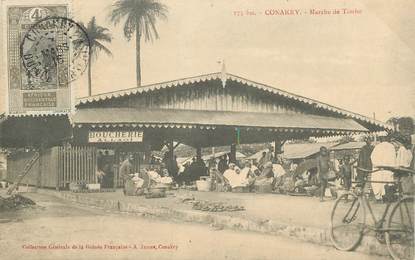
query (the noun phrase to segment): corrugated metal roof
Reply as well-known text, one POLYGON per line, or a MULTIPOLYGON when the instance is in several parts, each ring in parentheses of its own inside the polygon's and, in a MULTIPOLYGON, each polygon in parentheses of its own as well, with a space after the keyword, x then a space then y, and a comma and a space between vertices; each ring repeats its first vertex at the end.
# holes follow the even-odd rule
POLYGON ((256 82, 231 74, 225 74, 218 72, 219 73, 214 73, 191 77, 144 86, 137 88, 133 88, 96 95, 78 99, 78 105, 127 96, 133 95, 137 95, 162 89, 171 88, 179 86, 190 86, 194 83, 220 79, 221 80, 230 80, 244 84, 273 94, 297 101, 314 106, 314 107, 319 108, 336 113, 340 115, 363 121, 383 128, 392 130, 392 126, 356 113, 351 112, 331 105, 285 91, 280 89, 256 82))
POLYGON ((289 128, 294 129, 308 129, 342 131, 347 131, 366 132, 368 130, 352 119, 346 119, 303 114, 254 113, 250 112, 215 111, 189 110, 177 110, 159 109, 145 110, 130 108, 90 108, 78 110, 72 119, 72 123, 76 125, 88 124, 94 127, 104 127, 123 126, 128 123, 129 126, 150 127, 171 127, 171 123, 176 127, 193 127, 202 126, 214 128, 218 126, 252 127, 273 128, 285 129, 289 128))
MULTIPOLYGON (((284 152, 283 157, 287 159, 301 159, 306 158, 319 152, 320 147, 324 146, 330 149, 335 145, 337 144, 335 143, 303 143, 301 144, 285 144, 284 147, 284 152)), ((253 159, 258 160, 262 157, 262 152, 266 151, 268 149, 264 149, 247 158, 253 160, 253 159)))
POLYGON ((333 150, 347 150, 360 149, 367 143, 363 142, 350 142, 348 143, 340 144, 336 146, 331 148, 333 150))

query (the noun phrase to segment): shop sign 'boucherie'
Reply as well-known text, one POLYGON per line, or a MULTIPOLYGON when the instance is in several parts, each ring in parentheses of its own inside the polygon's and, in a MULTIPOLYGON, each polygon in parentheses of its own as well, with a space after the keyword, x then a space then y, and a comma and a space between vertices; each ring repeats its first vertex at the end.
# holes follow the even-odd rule
POLYGON ((111 143, 124 142, 122 143, 129 142, 142 142, 143 140, 143 132, 141 131, 89 131, 88 140, 89 143, 111 143))

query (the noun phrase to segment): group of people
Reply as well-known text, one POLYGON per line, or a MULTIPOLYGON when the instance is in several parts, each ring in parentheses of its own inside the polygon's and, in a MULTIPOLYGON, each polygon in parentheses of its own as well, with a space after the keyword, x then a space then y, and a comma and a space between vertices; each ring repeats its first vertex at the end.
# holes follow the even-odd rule
POLYGON ((228 190, 234 190, 240 188, 245 188, 246 192, 252 190, 255 185, 259 186, 264 185, 272 186, 278 176, 284 175, 285 171, 279 161, 272 156, 271 150, 264 152, 258 163, 252 163, 249 161, 244 161, 241 168, 234 162, 228 160, 226 155, 222 156, 218 164, 216 173, 214 178, 216 182, 223 184, 228 187, 228 190))
POLYGON ((119 171, 120 176, 123 180, 124 184, 124 194, 128 195, 132 195, 143 194, 145 188, 154 187, 158 185, 169 185, 173 184, 174 180, 170 175, 167 167, 163 163, 159 165, 151 165, 139 172, 135 172, 133 164, 134 157, 130 153, 125 160, 121 163, 119 171))
POLYGON ((178 174, 175 180, 178 185, 189 185, 193 182, 200 179, 201 176, 208 176, 209 174, 208 168, 203 160, 199 158, 193 157, 191 162, 186 162, 183 166, 179 166, 179 169, 178 174))
MULTIPOLYGON (((274 156, 271 149, 263 152, 261 157, 255 164, 248 161, 242 163, 241 168, 237 165, 235 160, 231 160, 230 156, 223 155, 217 163, 210 163, 208 168, 202 159, 194 158, 182 166, 177 164, 176 160, 163 159, 160 167, 150 167, 145 173, 134 177, 142 179, 147 183, 152 181, 156 183, 176 183, 180 185, 189 185, 203 176, 211 176, 214 183, 221 183, 229 190, 244 188, 249 192, 256 186, 266 185, 271 186, 273 190, 285 193, 286 192, 294 191, 296 187, 307 186, 316 187, 321 201, 324 200, 326 189, 333 186, 328 183, 334 181, 340 182, 343 189, 348 190, 352 187, 352 180, 358 183, 365 179, 369 171, 380 166, 407 167, 414 169, 414 128, 412 119, 405 118, 400 121, 398 130, 386 137, 373 147, 370 138, 366 138, 366 144, 360 150, 358 157, 356 159, 346 154, 338 164, 335 159, 330 157, 330 152, 326 147, 322 146, 316 159, 316 169, 310 168, 302 174, 298 174, 297 163, 288 164, 279 157, 274 156), (354 174, 356 166, 356 176, 354 174)), ((371 173, 371 186, 376 199, 381 200, 385 195, 385 182, 394 182, 393 172, 382 170, 371 173)), ((124 180, 131 179, 134 174, 131 162, 133 158, 129 157, 120 165, 120 175, 124 180)), ((102 163, 104 172, 106 163, 102 163)), ((171 158, 169 154, 166 158, 171 158)), ((413 183, 412 179, 408 183, 413 183)))
MULTIPOLYGON (((386 136, 381 138, 380 142, 372 147, 370 138, 366 138, 366 145, 361 149, 357 160, 351 160, 350 156, 345 156, 335 173, 337 178, 341 179, 344 189, 348 190, 352 187, 353 171, 353 167, 356 162, 357 174, 355 178, 357 185, 362 183, 370 171, 377 168, 388 167, 400 167, 409 168, 415 171, 414 160, 414 126, 412 118, 401 118, 398 123, 398 130, 386 136)), ((387 188, 394 185, 394 173, 389 170, 378 170, 370 173, 371 186, 373 194, 378 202, 385 201, 385 197, 387 188)), ((330 162, 329 154, 326 147, 321 147, 319 155, 317 159, 318 178, 321 186, 320 200, 323 201, 324 195, 328 182, 332 177, 330 173, 333 172, 330 162)), ((413 176, 406 176, 407 181, 402 182, 409 186, 408 191, 414 188, 413 176)))

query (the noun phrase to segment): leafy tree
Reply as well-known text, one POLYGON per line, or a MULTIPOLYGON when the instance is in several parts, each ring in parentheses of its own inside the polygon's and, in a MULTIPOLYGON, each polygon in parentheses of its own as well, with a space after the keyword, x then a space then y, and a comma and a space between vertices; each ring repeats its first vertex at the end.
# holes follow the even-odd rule
POLYGON ((137 87, 141 87, 141 58, 140 54, 141 48, 141 37, 144 36, 145 41, 152 41, 159 38, 159 35, 156 28, 156 22, 158 18, 166 20, 168 11, 167 6, 155 0, 117 0, 112 6, 112 10, 109 15, 110 19, 116 27, 123 19, 124 23, 123 30, 125 38, 130 41, 134 33, 135 34, 136 48, 136 77, 137 87))
POLYGON ((86 26, 81 22, 80 24, 86 32, 88 39, 82 39, 75 43, 75 48, 79 49, 85 47, 85 44, 89 42, 90 47, 89 51, 88 64, 88 96, 90 96, 92 92, 92 61, 96 60, 100 51, 102 51, 109 56, 113 56, 111 52, 103 43, 111 43, 112 38, 108 28, 103 27, 97 24, 95 16, 91 18, 91 19, 86 26))

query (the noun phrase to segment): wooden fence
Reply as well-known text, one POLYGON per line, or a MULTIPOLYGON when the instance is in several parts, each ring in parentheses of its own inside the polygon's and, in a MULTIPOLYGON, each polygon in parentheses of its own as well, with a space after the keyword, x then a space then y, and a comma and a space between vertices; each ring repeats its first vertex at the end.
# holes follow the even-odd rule
MULTIPOLYGON (((70 182, 75 182, 96 183, 96 168, 97 162, 96 148, 89 146, 73 146, 71 147, 54 147, 43 150, 39 159, 33 166, 28 174, 24 178, 21 183, 36 186, 61 189, 59 188, 67 188, 70 182)), ((27 152, 21 151, 8 158, 7 163, 7 180, 10 182, 14 182, 19 174, 22 172, 25 166, 30 160, 35 152, 27 152)))
POLYGON ((66 187, 69 183, 74 182, 96 183, 96 169, 97 161, 96 148, 91 146, 73 146, 71 147, 58 147, 58 187, 66 187))

